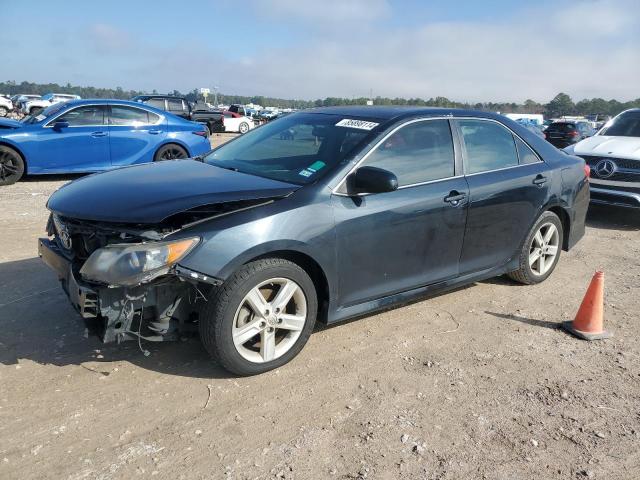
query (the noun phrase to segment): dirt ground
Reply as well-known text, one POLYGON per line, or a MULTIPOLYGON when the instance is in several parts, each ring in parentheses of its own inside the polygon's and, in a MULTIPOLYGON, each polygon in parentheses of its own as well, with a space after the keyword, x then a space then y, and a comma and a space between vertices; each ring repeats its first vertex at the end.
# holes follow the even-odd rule
POLYGON ((152 353, 145 357, 134 342, 108 346, 85 336, 84 326, 68 302, 54 276, 37 257, 36 239, 44 234, 47 196, 71 178, 31 178, 0 191, 0 479, 123 479, 151 477, 173 479, 263 478, 310 479, 565 479, 569 478, 640 479, 640 338, 637 321, 640 304, 640 214, 599 208, 590 212, 586 236, 572 252, 563 254, 555 274, 543 284, 526 287, 498 278, 400 308, 330 328, 318 328, 299 357, 279 370, 251 378, 232 378, 210 360, 197 339, 165 344, 143 344, 152 353), (605 319, 613 339, 589 343, 572 338, 556 327, 573 316, 595 268, 606 271, 605 319))

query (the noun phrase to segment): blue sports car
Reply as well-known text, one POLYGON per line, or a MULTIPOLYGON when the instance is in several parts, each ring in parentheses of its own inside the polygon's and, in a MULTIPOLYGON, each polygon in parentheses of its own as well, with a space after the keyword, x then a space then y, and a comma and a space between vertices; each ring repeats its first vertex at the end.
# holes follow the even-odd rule
POLYGON ((164 111, 134 102, 115 100, 96 99, 71 101, 50 106, 37 116, 30 116, 21 121, 0 118, 0 186, 15 183, 25 174, 77 173, 102 171, 128 165, 200 155, 209 151, 210 147, 205 126, 186 120, 164 111))

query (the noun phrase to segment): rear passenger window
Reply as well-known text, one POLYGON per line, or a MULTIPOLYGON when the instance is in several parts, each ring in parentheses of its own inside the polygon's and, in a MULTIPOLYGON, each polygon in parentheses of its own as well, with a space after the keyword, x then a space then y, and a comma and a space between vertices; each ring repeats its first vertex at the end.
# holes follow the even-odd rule
POLYGON ((471 174, 500 169, 518 165, 518 157, 513 137, 510 131, 495 122, 479 120, 459 120, 458 124, 463 137, 466 153, 467 173, 471 174))
MULTIPOLYGON (((125 106, 121 106, 113 105, 111 108, 110 125, 129 126, 138 126, 156 122, 149 122, 149 115, 146 110, 125 106)), ((153 116, 157 118, 156 114, 149 114, 153 116)))
POLYGON ((539 162, 540 160, 530 147, 517 137, 515 138, 519 159, 519 164, 529 164, 539 162))
POLYGON ((404 186, 446 178, 454 176, 454 151, 451 133, 448 120, 427 120, 415 122, 403 127, 389 137, 369 155, 364 164, 388 170, 397 176, 399 186, 404 186))

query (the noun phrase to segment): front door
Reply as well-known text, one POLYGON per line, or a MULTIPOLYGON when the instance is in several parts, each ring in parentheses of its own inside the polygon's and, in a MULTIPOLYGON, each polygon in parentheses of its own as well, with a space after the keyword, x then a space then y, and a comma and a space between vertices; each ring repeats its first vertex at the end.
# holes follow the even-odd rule
POLYGON ((339 302, 344 305, 352 305, 457 276, 465 225, 468 189, 464 177, 456 175, 454 148, 449 122, 441 119, 410 121, 382 141, 366 158, 360 166, 373 166, 393 172, 398 177, 399 189, 391 192, 358 196, 341 193, 334 194, 332 201, 336 223, 337 257, 339 268, 339 302))
POLYGON ((106 123, 106 109, 104 105, 84 105, 69 110, 46 124, 38 134, 37 149, 44 171, 50 168, 59 171, 75 172, 98 171, 109 167, 110 162, 108 129, 106 123), (55 122, 66 122, 64 127, 54 127, 55 122))

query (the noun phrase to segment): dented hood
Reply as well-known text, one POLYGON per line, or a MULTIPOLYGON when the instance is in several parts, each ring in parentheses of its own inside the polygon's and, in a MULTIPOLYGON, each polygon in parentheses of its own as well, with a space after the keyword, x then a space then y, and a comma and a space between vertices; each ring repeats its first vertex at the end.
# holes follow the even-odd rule
POLYGON ((193 208, 227 202, 278 198, 290 194, 301 186, 228 170, 192 160, 166 161, 125 168, 81 178, 62 187, 51 196, 47 205, 50 210, 60 215, 78 219, 122 223, 156 224, 170 216, 193 208))

